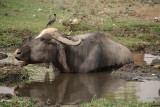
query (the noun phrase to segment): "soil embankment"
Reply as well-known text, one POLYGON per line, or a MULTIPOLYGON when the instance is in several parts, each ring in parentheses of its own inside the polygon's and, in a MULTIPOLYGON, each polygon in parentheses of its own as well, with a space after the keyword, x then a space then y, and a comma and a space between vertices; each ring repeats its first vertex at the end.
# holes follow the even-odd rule
POLYGON ((160 69, 154 68, 150 66, 142 66, 135 64, 131 63, 133 64, 128 64, 123 66, 114 72, 113 75, 114 76, 117 78, 122 78, 129 81, 136 81, 151 80, 160 80, 160 69))

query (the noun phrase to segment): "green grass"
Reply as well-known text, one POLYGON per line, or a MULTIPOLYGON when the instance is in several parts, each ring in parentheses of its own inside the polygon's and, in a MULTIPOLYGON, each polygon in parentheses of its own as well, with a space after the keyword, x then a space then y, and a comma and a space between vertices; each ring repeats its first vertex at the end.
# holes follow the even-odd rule
POLYGON ((38 100, 31 98, 33 99, 29 98, 18 97, 14 97, 10 100, 4 99, 0 99, 0 106, 3 107, 35 107, 35 105, 37 101, 38 100))
MULTIPOLYGON (((148 103, 140 102, 135 102, 137 101, 131 102, 132 101, 128 102, 118 102, 114 103, 110 102, 103 98, 99 98, 101 99, 91 99, 93 100, 89 103, 81 104, 78 106, 83 107, 149 107, 156 106, 158 107, 160 104, 160 102, 146 102, 148 103)), ((3 107, 33 107, 37 106, 39 107, 39 106, 41 107, 41 106, 45 106, 45 103, 42 103, 38 106, 37 104, 38 104, 39 100, 35 98, 30 98, 20 97, 16 97, 14 96, 11 100, 5 99, 0 99, 0 106, 3 107)), ((47 102, 46 103, 47 105, 47 102)))
POLYGON ((142 102, 132 101, 134 102, 130 101, 129 102, 127 101, 128 102, 124 101, 116 102, 117 103, 113 102, 115 103, 110 102, 103 98, 99 98, 101 99, 94 99, 89 103, 81 104, 80 107, 151 107, 155 105, 157 105, 157 107, 160 106, 160 102, 145 102, 147 103, 142 102))
POLYGON ((8 69, 8 71, 3 69, 1 70, 0 68, 0 85, 5 84, 11 85, 17 83, 23 82, 24 80, 28 80, 29 76, 28 72, 24 69, 22 68, 16 68, 16 67, 12 69, 8 69))
MULTIPOLYGON (((41 3, 40 0, 33 0, 35 1, 29 0, 17 0, 13 1, 2 1, 2 4, 5 6, 1 6, 0 9, 1 18, 0 19, 1 31, 16 30, 22 31, 25 30, 29 30, 35 33, 37 33, 41 30, 45 28, 46 24, 50 19, 51 18, 48 18, 50 13, 51 13, 49 8, 48 10, 48 7, 49 3, 51 7, 51 5, 50 1, 46 4, 41 3), (4 15, 7 14, 6 16, 4 15)), ((58 10, 53 10, 52 13, 59 13, 58 10)), ((55 26, 58 26, 58 23, 55 23, 55 26)))
POLYGON ((22 43, 22 39, 18 37, 16 37, 12 35, 9 33, 3 33, 0 37, 0 47, 7 47, 21 45, 22 43))
MULTIPOLYGON (((41 0, 16 0, 8 1, 2 0, 0 6, 0 47, 7 47, 21 45, 23 41, 22 38, 25 36, 22 32, 26 31, 31 32, 32 36, 37 34, 44 29, 47 23, 56 12, 57 16, 57 21, 52 26, 58 28, 61 32, 66 33, 73 31, 72 35, 80 34, 88 32, 101 31, 108 33, 111 33, 110 37, 115 40, 131 48, 138 48, 143 46, 147 47, 156 48, 160 43, 160 24, 157 24, 150 21, 146 21, 136 20, 132 18, 129 18, 121 16, 117 13, 105 13, 104 8, 108 7, 111 9, 115 9, 116 6, 119 5, 118 2, 114 2, 110 0, 102 1, 97 1, 89 0, 85 1, 81 0, 71 0, 66 2, 65 0, 49 0, 45 1, 41 0), (78 24, 71 24, 70 20, 77 19, 81 22, 78 24), (22 33, 20 36, 16 36, 16 34, 13 34, 14 31, 22 33), (115 16, 119 16, 113 20, 111 18, 115 16), (59 20, 62 20, 62 23, 59 23, 59 20)), ((122 4, 125 6, 130 5, 127 2, 122 4)), ((132 4, 137 5, 134 1, 132 4)))

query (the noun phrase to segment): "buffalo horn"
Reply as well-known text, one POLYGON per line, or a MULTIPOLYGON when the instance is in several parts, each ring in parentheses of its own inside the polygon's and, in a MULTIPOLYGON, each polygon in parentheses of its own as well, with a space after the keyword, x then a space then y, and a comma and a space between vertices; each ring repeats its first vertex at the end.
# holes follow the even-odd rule
POLYGON ((55 39, 63 43, 70 45, 79 45, 81 43, 81 39, 79 37, 77 41, 73 41, 62 36, 59 32, 55 32, 53 35, 53 39, 55 39))

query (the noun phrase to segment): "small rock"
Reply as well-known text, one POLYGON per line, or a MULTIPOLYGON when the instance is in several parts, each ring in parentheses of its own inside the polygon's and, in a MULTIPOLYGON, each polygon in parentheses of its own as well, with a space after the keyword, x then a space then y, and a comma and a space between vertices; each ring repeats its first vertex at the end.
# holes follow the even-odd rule
POLYGON ((33 15, 33 17, 36 17, 36 15, 33 15))
POLYGON ((60 18, 59 23, 63 23, 63 20, 61 19, 60 18))
POLYGON ((0 98, 5 98, 10 99, 14 96, 13 95, 9 93, 5 94, 1 93, 0 96, 0 98))
POLYGON ((19 10, 17 9, 14 10, 17 12, 19 12, 19 10))
POLYGON ((81 22, 77 19, 73 19, 72 23, 70 24, 77 24, 81 22))
POLYGON ((152 76, 155 76, 157 74, 152 74, 152 76))
POLYGON ((8 16, 8 13, 4 13, 4 16, 8 16))
POLYGON ((154 17, 154 22, 159 22, 160 21, 160 17, 154 17))
POLYGON ((8 57, 6 54, 2 53, 0 53, 0 60, 4 59, 8 57))
POLYGON ((157 58, 153 60, 152 61, 150 65, 154 67, 155 68, 160 68, 160 59, 157 58))
POLYGON ((38 8, 39 11, 42 11, 42 9, 38 8))
POLYGON ((114 27, 118 28, 116 24, 112 24, 113 27, 114 25, 114 27))

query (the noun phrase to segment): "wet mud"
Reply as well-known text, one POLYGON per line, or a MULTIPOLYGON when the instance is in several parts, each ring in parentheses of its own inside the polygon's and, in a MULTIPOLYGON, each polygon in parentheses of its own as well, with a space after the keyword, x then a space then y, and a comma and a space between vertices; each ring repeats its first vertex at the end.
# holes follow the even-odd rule
POLYGON ((19 82, 24 81, 28 79, 29 77, 28 73, 26 72, 28 71, 19 66, 7 63, 0 63, 0 84, 10 86, 15 84, 16 83, 21 83, 19 82))
POLYGON ((5 85, 9 86, 14 84, 17 83, 18 83, 27 79, 28 79, 29 75, 27 74, 27 70, 26 70, 22 67, 18 65, 17 66, 14 62, 13 64, 13 61, 11 57, 9 53, 9 55, 2 53, 0 53, 0 83, 1 85, 5 85))
POLYGON ((155 56, 150 54, 136 53, 134 55, 133 53, 134 63, 128 64, 125 65, 116 70, 112 73, 115 78, 119 78, 124 79, 130 81, 135 81, 152 80, 160 80, 160 68, 156 66, 160 66, 159 65, 160 56, 155 56))
POLYGON ((131 64, 129 64, 125 65, 117 70, 115 71, 114 71, 113 75, 115 78, 119 78, 124 79, 128 81, 136 81, 151 80, 160 80, 160 70, 149 66, 143 67, 145 66, 141 66, 133 63, 131 64))

